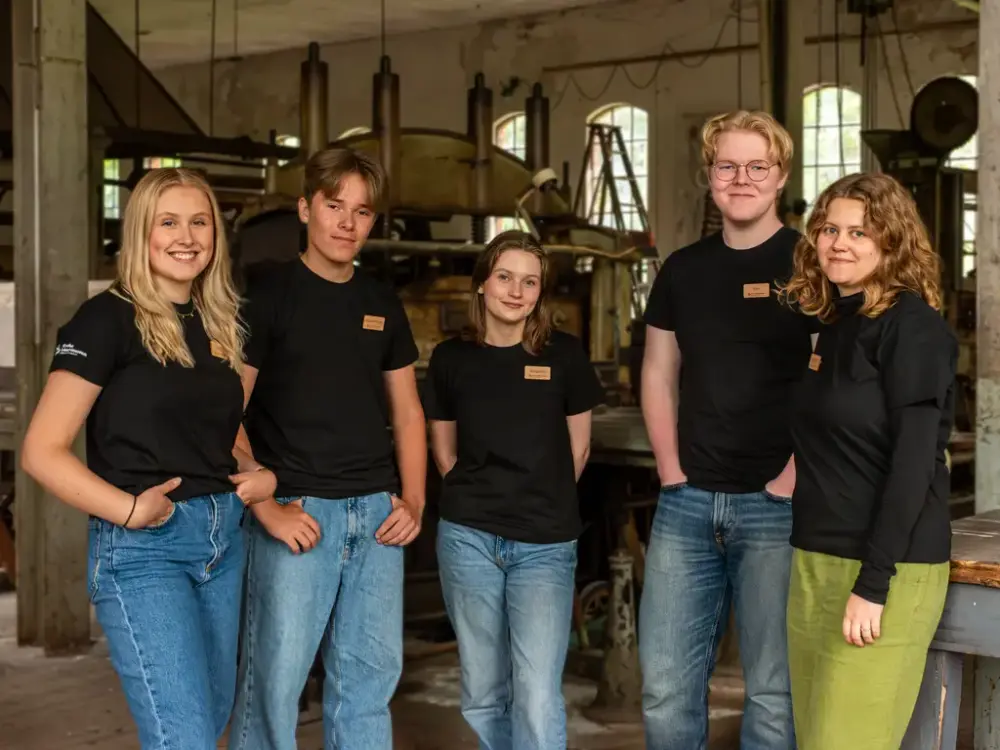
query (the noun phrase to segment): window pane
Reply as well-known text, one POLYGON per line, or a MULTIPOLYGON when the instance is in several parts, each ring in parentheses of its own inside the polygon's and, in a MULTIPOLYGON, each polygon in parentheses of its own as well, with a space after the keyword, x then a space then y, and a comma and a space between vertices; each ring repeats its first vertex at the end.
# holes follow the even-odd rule
POLYGON ((818 130, 819 139, 817 164, 821 166, 828 165, 839 165, 841 160, 839 136, 839 128, 823 127, 818 130))
POLYGON ((815 91, 811 91, 804 96, 803 103, 803 123, 806 128, 817 125, 817 114, 816 109, 818 98, 815 91))
POLYGON ((843 173, 840 166, 822 166, 818 168, 818 180, 817 187, 820 192, 841 177, 843 173))
POLYGON ((637 109, 633 109, 633 138, 645 140, 648 136, 648 117, 645 111, 637 109))
POLYGON ((514 147, 523 150, 526 142, 526 115, 519 115, 514 118, 514 147))
POLYGON ((629 150, 629 155, 632 162, 633 171, 637 177, 644 176, 648 173, 647 152, 647 143, 644 141, 635 141, 629 150))
POLYGON ((840 130, 843 141, 844 160, 851 165, 859 165, 861 161, 861 143, 860 128, 856 127, 844 127, 840 130))
POLYGON ((809 205, 813 204, 818 194, 816 187, 817 169, 810 166, 803 169, 803 197, 809 205))
POLYGON ((862 104, 862 97, 855 92, 847 89, 843 89, 842 112, 841 124, 860 125, 862 122, 861 114, 862 104))
POLYGON ((804 130, 803 137, 803 149, 802 156, 803 164, 808 165, 815 165, 817 157, 816 139, 817 133, 816 129, 809 128, 804 130))

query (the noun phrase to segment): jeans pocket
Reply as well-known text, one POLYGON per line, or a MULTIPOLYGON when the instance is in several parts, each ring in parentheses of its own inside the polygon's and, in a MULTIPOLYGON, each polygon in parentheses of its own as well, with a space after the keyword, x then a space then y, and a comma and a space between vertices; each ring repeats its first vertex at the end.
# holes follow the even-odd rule
POLYGON ((688 486, 688 482, 683 482, 667 485, 661 486, 660 493, 663 494, 674 492, 684 488, 688 486))
POLYGON ((177 502, 172 502, 171 509, 167 517, 158 523, 148 525, 138 530, 142 531, 156 531, 164 529, 176 516, 178 507, 177 502))

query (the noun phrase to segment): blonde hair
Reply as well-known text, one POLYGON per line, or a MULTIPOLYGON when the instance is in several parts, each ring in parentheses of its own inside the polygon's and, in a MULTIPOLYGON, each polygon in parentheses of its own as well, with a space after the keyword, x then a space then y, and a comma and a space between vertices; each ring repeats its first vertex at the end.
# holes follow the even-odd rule
POLYGON ((149 242, 160 197, 173 187, 196 187, 205 194, 211 206, 214 229, 214 248, 208 266, 192 283, 192 299, 209 339, 219 346, 221 356, 236 372, 241 372, 246 331, 239 317, 240 300, 232 283, 230 259, 223 218, 215 197, 206 180, 198 172, 182 168, 164 168, 150 171, 138 181, 125 208, 121 249, 118 256, 118 275, 112 292, 132 303, 135 309, 136 324, 144 347, 155 360, 164 366, 170 360, 192 368, 195 362, 185 340, 182 323, 172 303, 161 294, 156 285, 150 263, 149 242))
POLYGON ((793 275, 780 294, 791 304, 797 305, 800 311, 826 321, 832 317, 836 297, 831 283, 822 271, 817 250, 817 239, 826 222, 831 202, 839 198, 861 201, 865 207, 865 227, 879 247, 881 255, 875 270, 863 283, 864 302, 859 312, 873 319, 893 305, 901 291, 912 291, 937 311, 941 307, 940 274, 940 258, 931 245, 926 229, 911 194, 892 177, 881 173, 847 175, 829 186, 817 199, 806 229, 795 248, 793 275))
POLYGON ((474 340, 481 345, 485 345, 486 331, 486 305, 484 297, 478 290, 490 277, 501 255, 508 250, 518 250, 530 253, 539 259, 541 267, 540 292, 535 306, 525 322, 523 337, 523 347, 531 354, 537 356, 550 339, 553 326, 549 302, 552 270, 549 256, 532 235, 522 231, 510 230, 501 233, 494 238, 477 258, 472 274, 472 295, 469 313, 470 324, 464 333, 465 338, 474 340))
POLYGON ((740 110, 711 117, 703 126, 701 135, 703 164, 710 168, 714 163, 717 155, 718 141, 721 135, 728 132, 739 131, 753 132, 761 136, 767 141, 769 152, 776 159, 775 163, 780 169, 782 174, 786 175, 790 172, 794 151, 793 141, 787 130, 768 112, 740 110))

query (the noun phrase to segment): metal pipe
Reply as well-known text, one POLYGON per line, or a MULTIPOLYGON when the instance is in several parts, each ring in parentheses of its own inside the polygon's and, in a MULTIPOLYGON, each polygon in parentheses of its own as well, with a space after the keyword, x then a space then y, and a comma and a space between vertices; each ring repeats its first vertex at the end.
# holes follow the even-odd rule
POLYGON ((391 208, 398 203, 400 192, 399 184, 401 151, 400 140, 400 80, 398 74, 392 73, 390 56, 383 55, 380 61, 380 71, 373 76, 373 104, 372 127, 373 132, 379 139, 379 158, 387 177, 387 193, 382 211, 383 217, 383 237, 391 237, 392 217, 391 208))
POLYGON ((473 87, 468 90, 467 105, 467 134, 475 145, 475 154, 472 175, 472 184, 473 206, 481 210, 488 208, 491 203, 492 174, 493 96, 492 90, 486 86, 484 74, 480 72, 475 75, 473 87))
POLYGON ((329 144, 328 130, 328 65, 320 59, 319 43, 313 42, 308 45, 308 57, 301 65, 300 111, 301 153, 305 160, 329 144))
MULTIPOLYGON (((704 48, 668 53, 602 59, 598 60, 547 66, 542 67, 542 73, 550 73, 611 67, 620 65, 667 61, 675 61, 706 57, 718 57, 746 52, 758 52, 758 44, 744 44, 727 46, 704 48)), ((884 30, 883 36, 918 34, 939 31, 977 30, 979 26, 976 20, 958 20, 933 22, 918 24, 909 27, 888 29, 884 30)), ((811 45, 833 43, 839 40, 834 35, 806 36, 805 45, 811 45)), ((844 33, 839 38, 840 42, 861 40, 861 33, 844 33)))
MULTIPOLYGON (((549 167, 550 121, 550 106, 549 99, 543 95, 543 89, 541 83, 535 83, 531 94, 525 101, 526 127, 526 164, 533 174, 541 170, 549 167)), ((530 210, 536 214, 544 212, 544 196, 540 190, 536 190, 531 197, 530 210)))

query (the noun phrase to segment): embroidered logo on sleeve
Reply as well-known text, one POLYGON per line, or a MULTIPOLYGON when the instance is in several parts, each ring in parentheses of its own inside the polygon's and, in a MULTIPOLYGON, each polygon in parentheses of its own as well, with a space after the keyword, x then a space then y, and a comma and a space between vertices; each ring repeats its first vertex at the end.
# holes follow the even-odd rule
POLYGON ((88 357, 87 353, 77 348, 71 343, 67 343, 63 344, 58 344, 55 349, 54 356, 60 356, 64 355, 71 356, 77 356, 88 357))

